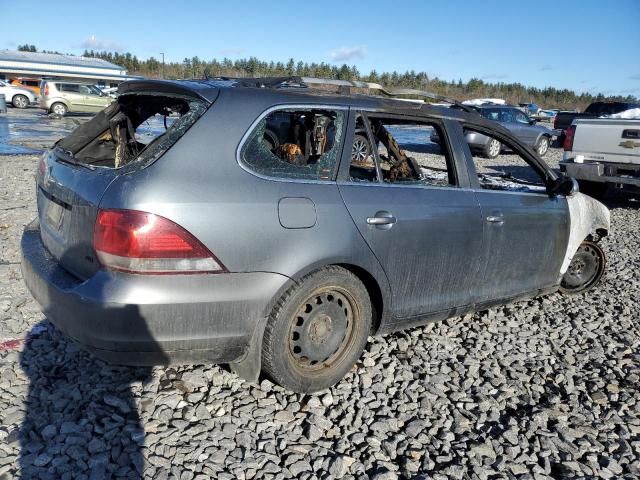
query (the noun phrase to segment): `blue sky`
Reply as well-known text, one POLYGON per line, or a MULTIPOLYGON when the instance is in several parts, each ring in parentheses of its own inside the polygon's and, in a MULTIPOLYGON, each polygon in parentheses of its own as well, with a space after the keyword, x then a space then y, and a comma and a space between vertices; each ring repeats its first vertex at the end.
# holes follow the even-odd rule
MULTIPOLYGON (((0 48, 11 49, 22 43, 34 44, 39 48, 79 54, 86 48, 128 51, 143 58, 165 52, 167 61, 178 61, 196 55, 203 59, 257 56, 261 60, 287 61, 291 56, 297 60, 355 64, 361 72, 416 70, 448 80, 476 77, 492 82, 515 82, 540 87, 551 86, 595 93, 640 95, 640 0, 537 0, 500 0, 376 1, 357 2, 326 0, 320 3, 297 0, 262 2, 250 0, 223 2, 157 0, 153 2, 115 1, 84 3, 62 0, 44 2, 30 1, 27 15, 10 15, 11 21, 4 21, 0 33, 0 48)), ((19 11, 16 0, 0 0, 0 12, 19 11)))

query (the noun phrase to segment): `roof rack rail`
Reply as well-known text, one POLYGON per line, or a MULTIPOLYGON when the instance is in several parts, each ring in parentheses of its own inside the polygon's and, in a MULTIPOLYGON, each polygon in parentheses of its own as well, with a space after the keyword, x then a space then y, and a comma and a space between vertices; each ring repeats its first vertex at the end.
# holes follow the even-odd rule
POLYGON ((282 77, 263 77, 253 78, 231 77, 223 77, 207 78, 217 80, 234 81, 241 86, 259 88, 308 88, 313 85, 324 85, 337 86, 340 93, 347 94, 351 93, 351 88, 360 88, 379 91, 384 97, 395 98, 405 96, 412 96, 449 103, 467 112, 473 112, 474 110, 468 106, 454 99, 448 97, 422 90, 402 88, 388 89, 381 84, 356 80, 349 80, 329 79, 301 76, 284 76, 282 77))

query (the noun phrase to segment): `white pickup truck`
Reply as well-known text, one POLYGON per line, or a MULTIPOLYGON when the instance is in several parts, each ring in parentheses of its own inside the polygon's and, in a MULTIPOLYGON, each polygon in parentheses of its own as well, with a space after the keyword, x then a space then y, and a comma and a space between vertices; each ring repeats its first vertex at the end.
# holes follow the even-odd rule
POLYGON ((565 134, 563 161, 560 162, 560 170, 577 179, 583 192, 597 197, 605 194, 609 186, 613 185, 621 188, 634 188, 640 190, 640 119, 597 118, 599 119, 575 119, 565 134))

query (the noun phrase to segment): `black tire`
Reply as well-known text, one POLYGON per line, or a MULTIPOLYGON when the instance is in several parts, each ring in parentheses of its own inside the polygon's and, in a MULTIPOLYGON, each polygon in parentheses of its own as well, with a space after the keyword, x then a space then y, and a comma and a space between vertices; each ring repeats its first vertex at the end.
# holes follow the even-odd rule
POLYGON ((285 293, 276 305, 266 324, 263 340, 262 361, 263 371, 276 383, 289 390, 301 393, 312 392, 328 388, 340 381, 361 355, 371 329, 372 319, 372 308, 368 292, 360 280, 352 273, 342 267, 330 266, 309 274, 285 293))
POLYGON ((484 156, 490 159, 496 158, 500 153, 501 147, 500 143, 497 139, 491 138, 488 143, 484 146, 483 151, 484 156), (498 145, 496 148, 496 143, 498 145))
POLYGON ((358 133, 354 134, 352 147, 351 160, 357 162, 363 162, 370 156, 371 152, 371 147, 368 138, 362 134, 358 133))
POLYGON ((603 251, 597 243, 587 240, 581 244, 575 254, 567 271, 562 278, 560 287, 560 291, 565 294, 575 294, 582 293, 591 289, 598 284, 604 272, 606 264, 606 257, 603 251))
POLYGON ((28 107, 30 102, 27 96, 21 94, 17 94, 13 96, 12 100, 12 104, 15 108, 24 109, 28 107))
POLYGON ((545 156, 549 149, 550 145, 550 138, 546 136, 541 136, 536 145, 535 149, 539 156, 541 157, 545 156))
POLYGON ((601 182, 595 182, 580 180, 579 185, 580 192, 585 193, 585 194, 597 199, 602 199, 606 194, 608 190, 609 186, 607 183, 601 182))
POLYGON ((58 114, 59 115, 63 116, 67 113, 68 109, 64 103, 60 102, 55 102, 57 103, 52 104, 50 108, 50 113, 58 114))

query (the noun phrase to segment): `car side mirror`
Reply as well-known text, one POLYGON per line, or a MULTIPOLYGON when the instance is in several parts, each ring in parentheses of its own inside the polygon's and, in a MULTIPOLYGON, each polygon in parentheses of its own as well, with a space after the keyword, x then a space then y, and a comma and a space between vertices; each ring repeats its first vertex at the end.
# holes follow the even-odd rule
POLYGON ((554 186, 552 189, 552 193, 556 195, 563 195, 569 197, 571 197, 579 193, 579 185, 575 178, 568 176, 562 176, 556 181, 554 186))
POLYGON ((535 119, 529 119, 529 124, 531 125, 535 125, 537 122, 537 120, 535 119))

